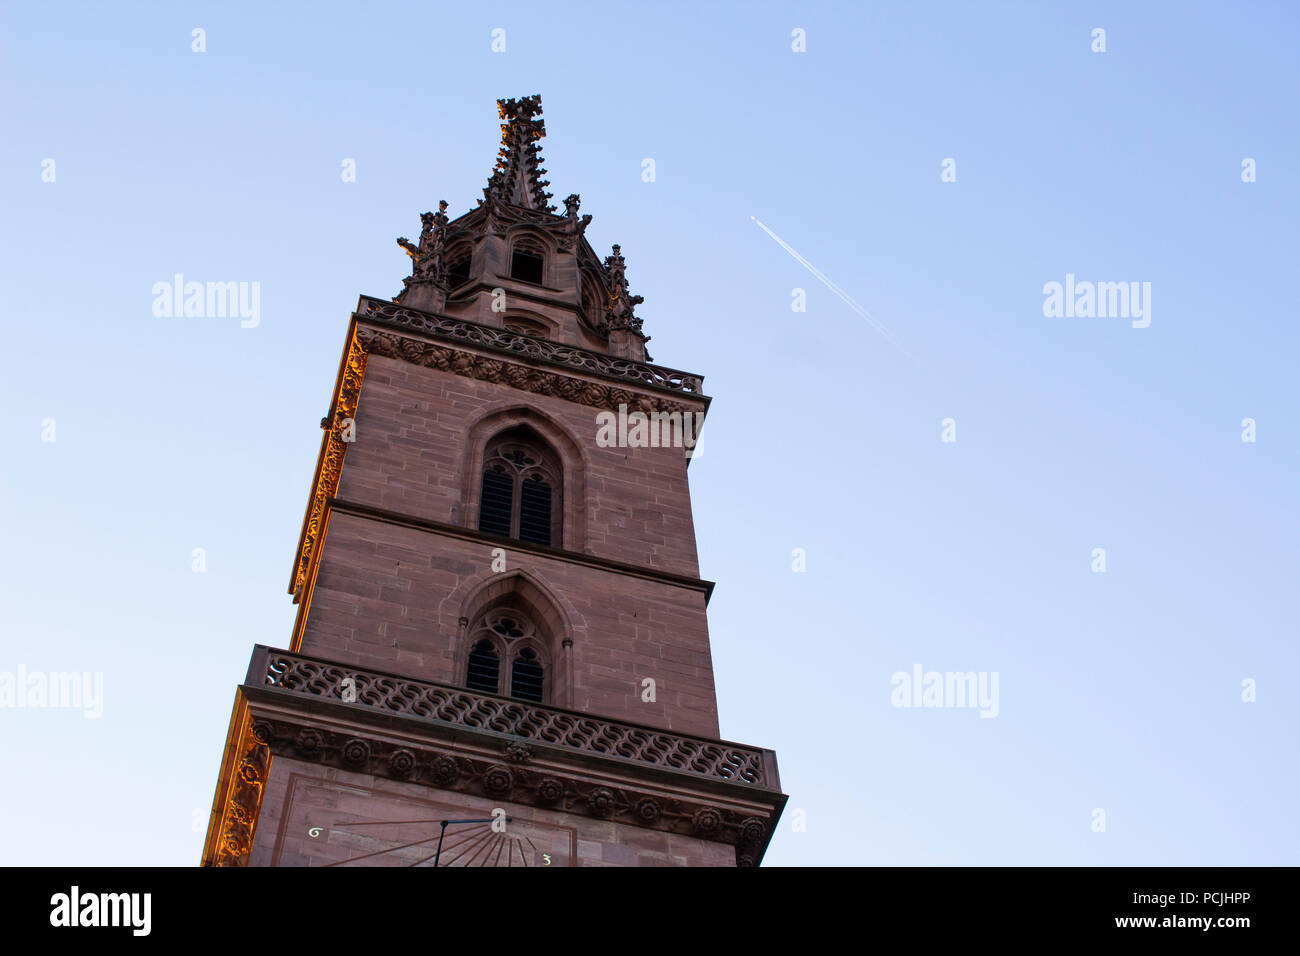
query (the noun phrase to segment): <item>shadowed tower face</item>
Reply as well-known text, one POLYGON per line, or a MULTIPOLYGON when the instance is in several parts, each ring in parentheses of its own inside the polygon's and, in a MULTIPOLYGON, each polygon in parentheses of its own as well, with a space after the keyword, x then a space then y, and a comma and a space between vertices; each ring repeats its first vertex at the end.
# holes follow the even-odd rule
POLYGON ((687 475, 691 445, 709 405, 699 376, 652 364, 619 245, 602 259, 589 244, 576 193, 557 212, 543 178, 541 97, 497 101, 502 123, 498 159, 477 206, 451 220, 446 201, 422 216, 418 240, 398 239, 412 269, 395 299, 361 298, 349 324, 288 589, 299 609, 287 651, 256 645, 246 682, 238 688, 203 856, 204 865, 753 865, 760 860, 784 802, 773 752, 717 739, 719 727, 705 610, 712 584, 699 578, 687 475))

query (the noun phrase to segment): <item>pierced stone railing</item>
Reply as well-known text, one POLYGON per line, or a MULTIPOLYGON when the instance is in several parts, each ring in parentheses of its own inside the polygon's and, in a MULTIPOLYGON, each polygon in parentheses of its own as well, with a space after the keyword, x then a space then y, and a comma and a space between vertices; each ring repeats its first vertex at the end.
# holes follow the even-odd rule
POLYGON ((703 377, 666 367, 598 353, 576 346, 567 345, 509 330, 482 325, 471 321, 406 308, 392 303, 374 299, 364 299, 366 312, 357 314, 359 318, 395 327, 434 335, 497 351, 685 394, 701 395, 703 377))
POLYGON ((779 783, 773 751, 663 730, 431 682, 415 680, 256 645, 246 682, 253 687, 265 686, 344 703, 344 689, 356 692, 351 704, 462 727, 478 728, 587 753, 594 753, 725 781, 779 790, 779 783))

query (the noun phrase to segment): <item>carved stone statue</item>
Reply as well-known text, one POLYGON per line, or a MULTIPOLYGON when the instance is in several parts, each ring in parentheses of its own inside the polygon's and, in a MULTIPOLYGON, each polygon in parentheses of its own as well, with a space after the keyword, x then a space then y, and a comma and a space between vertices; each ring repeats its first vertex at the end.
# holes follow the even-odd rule
POLYGON ((605 258, 605 265, 608 275, 610 303, 607 312, 610 331, 631 330, 639 333, 643 321, 634 315, 634 308, 645 300, 643 296, 629 296, 625 272, 625 260, 620 251, 620 245, 613 244, 613 254, 605 258))
POLYGON ((438 213, 427 212, 421 215, 422 229, 418 244, 413 244, 405 237, 399 237, 396 241, 413 260, 412 275, 405 281, 407 288, 416 283, 432 283, 441 287, 445 284, 445 269, 443 259, 445 247, 448 218, 445 213, 448 203, 441 200, 438 213))
POLYGON ((567 251, 571 251, 576 248, 577 239, 583 235, 592 218, 589 214, 578 218, 578 212, 580 205, 580 197, 576 193, 570 195, 563 200, 566 212, 566 221, 560 247, 567 251))
POLYGON ((448 205, 446 201, 441 201, 437 213, 427 212, 421 215, 422 228, 418 243, 412 243, 405 237, 399 237, 396 241, 412 260, 412 271, 410 276, 403 280, 404 289, 396 299, 408 307, 436 311, 442 308, 447 290, 447 278, 444 258, 449 220, 445 212, 448 205))

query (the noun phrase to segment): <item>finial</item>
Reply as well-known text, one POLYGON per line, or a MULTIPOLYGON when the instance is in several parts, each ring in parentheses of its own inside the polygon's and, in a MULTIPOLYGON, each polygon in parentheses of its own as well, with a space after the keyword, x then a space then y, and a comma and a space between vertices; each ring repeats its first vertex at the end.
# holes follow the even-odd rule
POLYGON ((536 210, 555 212, 549 201, 552 195, 544 190, 549 183, 541 178, 546 172, 541 166, 539 140, 545 136, 544 121, 539 118, 542 112, 541 97, 537 94, 516 99, 497 99, 502 137, 495 168, 484 191, 485 202, 505 202, 536 210))
POLYGON ((531 121, 543 112, 540 93, 515 99, 498 99, 497 103, 500 118, 504 120, 519 121, 531 121))

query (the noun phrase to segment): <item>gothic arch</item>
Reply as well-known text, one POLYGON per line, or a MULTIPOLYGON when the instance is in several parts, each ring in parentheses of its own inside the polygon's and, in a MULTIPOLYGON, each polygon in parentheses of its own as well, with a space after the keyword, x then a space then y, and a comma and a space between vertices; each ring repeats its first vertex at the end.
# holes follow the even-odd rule
POLYGON ((584 326, 590 331, 607 340, 609 335, 603 328, 606 322, 606 312, 608 305, 608 294, 594 269, 583 267, 580 273, 580 303, 579 316, 584 326))
POLYGON ((507 404, 482 411, 467 422, 467 454, 462 478, 461 499, 463 503, 461 524, 472 529, 478 529, 484 453, 489 441, 498 433, 525 426, 547 443, 559 459, 563 484, 563 517, 560 540, 551 544, 555 547, 575 551, 587 551, 586 511, 587 507, 586 478, 588 463, 585 451, 567 428, 545 413, 527 405, 507 404))
POLYGON ((553 238, 544 230, 528 223, 517 223, 508 228, 506 235, 507 247, 512 249, 517 241, 526 238, 537 244, 549 258, 555 252, 555 244, 553 238))
POLYGON ((551 339, 555 338, 556 323, 551 319, 537 312, 516 308, 508 308, 502 316, 502 325, 509 330, 516 325, 521 326, 518 331, 551 339))
POLYGON ((516 612, 532 625, 520 640, 520 646, 534 646, 540 651, 547 673, 545 703, 563 707, 572 706, 573 696, 572 646, 576 638, 585 637, 586 629, 572 605, 560 598, 531 572, 521 569, 503 572, 487 572, 467 581, 447 598, 447 607, 458 611, 457 641, 453 657, 454 683, 465 685, 471 649, 480 637, 485 623, 493 621, 504 611, 516 612))
POLYGON ((506 273, 512 278, 521 278, 521 281, 534 281, 515 276, 514 259, 516 250, 540 257, 540 274, 535 284, 548 287, 553 285, 556 249, 553 240, 544 231, 536 229, 526 224, 515 225, 508 231, 506 237, 506 273))
POLYGON ((466 235, 449 240, 444 259, 447 271, 447 279, 450 290, 454 291, 469 281, 473 274, 474 242, 472 236, 466 235))

